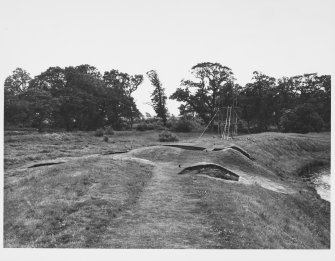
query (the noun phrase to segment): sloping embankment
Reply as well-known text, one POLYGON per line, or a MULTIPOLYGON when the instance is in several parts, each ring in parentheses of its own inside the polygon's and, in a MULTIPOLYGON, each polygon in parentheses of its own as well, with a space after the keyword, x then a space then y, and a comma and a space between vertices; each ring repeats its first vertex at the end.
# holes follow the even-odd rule
POLYGON ((236 144, 242 147, 246 150, 250 152, 256 161, 269 168, 280 175, 291 176, 291 175, 296 176, 302 168, 303 168, 307 165, 314 164, 330 164, 330 135, 322 133, 318 134, 309 134, 305 135, 297 134, 271 133, 261 133, 263 134, 241 136, 243 137, 237 139, 236 144))
POLYGON ((330 203, 323 200, 298 177, 294 175, 299 168, 311 160, 329 160, 330 140, 329 136, 265 133, 260 135, 241 136, 231 143, 226 141, 218 142, 213 147, 213 139, 194 145, 204 148, 227 148, 220 150, 190 150, 181 148, 160 146, 145 147, 116 155, 98 155, 68 160, 62 164, 56 164, 15 171, 5 178, 4 227, 5 247, 61 247, 76 248, 80 247, 127 248, 317 248, 330 248, 330 203), (230 172, 238 174, 239 180, 224 180, 230 172), (184 169, 188 170, 182 175, 177 175, 184 169), (232 146, 243 149, 243 153, 232 146), (224 168, 215 168, 218 164, 224 168), (251 160, 246 154, 256 159, 251 160))

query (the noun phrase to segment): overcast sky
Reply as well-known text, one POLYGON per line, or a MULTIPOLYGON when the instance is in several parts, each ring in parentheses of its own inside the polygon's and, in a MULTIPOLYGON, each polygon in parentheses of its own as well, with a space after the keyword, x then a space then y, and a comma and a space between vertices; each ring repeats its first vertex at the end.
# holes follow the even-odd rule
MULTIPOLYGON (((0 75, 1 83, 16 67, 21 67, 34 76, 52 66, 64 66, 87 64, 97 67, 102 73, 107 70, 115 69, 132 74, 143 74, 152 69, 156 69, 169 97, 179 85, 181 79, 190 77, 190 68, 200 62, 218 62, 232 69, 238 82, 243 85, 251 80, 252 72, 258 70, 273 77, 290 76, 305 73, 331 74, 334 68, 335 26, 334 12, 335 0, 321 0, 315 1, 301 0, 189 0, 131 0, 109 1, 97 0, 60 0, 54 1, 40 0, 0 1, 0 32, 1 36, 0 47, 0 75)), ((138 106, 142 113, 154 111, 146 103, 150 101, 151 86, 147 78, 134 95, 138 106)), ((178 115, 178 102, 168 101, 169 112, 178 115)))

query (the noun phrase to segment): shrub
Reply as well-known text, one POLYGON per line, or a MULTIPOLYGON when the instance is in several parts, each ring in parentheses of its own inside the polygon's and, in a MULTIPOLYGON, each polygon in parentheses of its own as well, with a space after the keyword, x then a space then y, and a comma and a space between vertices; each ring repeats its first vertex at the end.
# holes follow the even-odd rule
POLYGON ((279 125, 282 132, 293 132, 300 133, 317 132, 321 131, 324 123, 322 119, 319 114, 315 110, 314 105, 307 103, 296 106, 293 110, 286 110, 282 116, 281 116, 279 125))
POLYGON ((109 126, 105 127, 105 134, 110 135, 114 135, 114 131, 112 127, 113 126, 109 126))
POLYGON ((172 123, 172 128, 174 131, 181 132, 191 132, 193 128, 193 126, 192 121, 188 120, 180 119, 180 120, 173 122, 172 123))
POLYGON ((166 123, 165 127, 166 125, 166 129, 167 127, 168 129, 172 128, 172 120, 168 120, 166 123))
POLYGON ((162 131, 164 130, 168 130, 168 128, 162 125, 158 125, 154 127, 156 128, 154 129, 162 131))
POLYGON ((173 134, 169 131, 164 131, 160 133, 159 136, 159 141, 161 142, 165 142, 178 141, 178 140, 177 136, 173 134))
POLYGON ((151 130, 155 129, 155 126, 153 124, 149 123, 148 124, 146 123, 141 123, 137 125, 136 130, 142 131, 151 130))
POLYGON ((151 130, 155 129, 155 128, 154 124, 148 123, 150 124, 146 124, 146 126, 147 130, 151 130))
POLYGON ((104 136, 103 140, 106 142, 108 142, 109 139, 108 136, 104 136))
POLYGON ((166 128, 161 121, 158 121, 152 124, 154 129, 157 130, 167 130, 167 126, 166 128))
POLYGON ((95 131, 95 136, 97 137, 101 137, 105 134, 104 133, 103 129, 100 128, 95 131))
POLYGON ((140 131, 144 131, 147 130, 147 124, 143 123, 141 123, 136 126, 136 130, 140 131))

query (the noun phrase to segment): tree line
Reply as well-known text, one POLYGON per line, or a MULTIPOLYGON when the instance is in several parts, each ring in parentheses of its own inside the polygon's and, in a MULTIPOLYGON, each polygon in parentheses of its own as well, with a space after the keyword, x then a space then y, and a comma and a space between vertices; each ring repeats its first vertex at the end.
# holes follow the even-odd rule
POLYGON ((235 83, 234 75, 231 69, 218 63, 210 63, 200 63, 192 67, 191 72, 193 76, 193 80, 182 80, 181 86, 169 97, 183 103, 179 108, 180 114, 186 117, 190 117, 199 116, 207 125, 210 121, 219 107, 230 106, 234 105, 239 116, 240 123, 244 122, 249 132, 252 127, 256 132, 267 131, 271 126, 283 131, 302 132, 315 131, 319 131, 323 128, 330 130, 331 110, 331 79, 330 75, 324 75, 318 76, 317 73, 306 74, 290 77, 284 77, 277 79, 257 71, 253 72, 252 82, 248 83, 244 86, 235 83))
MULTIPOLYGON (((140 86, 144 79, 143 75, 131 75, 115 70, 107 71, 102 74, 93 66, 87 65, 82 65, 74 67, 51 67, 33 78, 24 70, 19 68, 6 78, 4 86, 5 101, 4 105, 5 119, 5 126, 13 126, 32 127, 40 129, 46 126, 53 129, 77 130, 94 130, 101 127, 111 125, 115 129, 131 128, 135 120, 139 119, 141 115, 132 96, 133 92, 140 86)), ((180 85, 169 98, 180 102, 179 112, 183 119, 191 120, 197 118, 205 124, 209 123, 218 108, 234 104, 239 116, 239 123, 244 125, 249 130, 265 131, 274 126, 284 131, 317 131, 323 128, 330 129, 330 119, 331 105, 330 101, 331 81, 330 75, 305 74, 291 77, 284 77, 277 79, 257 71, 253 73, 252 81, 244 86, 235 83, 236 79, 231 69, 218 63, 211 63, 207 62, 197 64, 191 68, 192 79, 188 80, 183 79, 180 85)), ((156 71, 152 70, 146 73, 153 87, 151 98, 151 105, 159 118, 165 126, 169 116, 166 104, 167 97, 165 91, 156 71)))
POLYGON ((7 77, 4 84, 5 108, 5 125, 14 125, 34 127, 40 129, 46 126, 57 129, 64 129, 68 131, 75 129, 84 130, 94 130, 102 126, 111 125, 117 129, 121 129, 126 120, 131 126, 134 119, 140 115, 140 113, 133 99, 132 94, 143 81, 143 75, 131 75, 115 70, 107 71, 102 75, 95 67, 88 65, 79 65, 81 66, 63 68, 57 67, 51 67, 45 71, 33 78, 25 71, 19 68, 15 70, 11 76, 7 77))

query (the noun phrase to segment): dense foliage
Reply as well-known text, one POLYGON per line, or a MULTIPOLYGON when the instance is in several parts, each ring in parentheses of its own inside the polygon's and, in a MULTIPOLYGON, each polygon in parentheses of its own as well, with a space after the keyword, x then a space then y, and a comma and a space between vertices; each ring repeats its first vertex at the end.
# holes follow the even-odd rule
MULTIPOLYGON (((273 128, 286 132, 300 132, 319 131, 323 129, 330 130, 331 112, 331 75, 318 75, 314 73, 276 79, 257 71, 253 73, 252 81, 243 86, 234 83, 235 79, 231 69, 218 63, 212 63, 206 62, 197 64, 191 68, 192 80, 182 80, 180 87, 169 97, 180 102, 180 119, 169 117, 166 103, 167 99, 165 91, 156 71, 152 70, 146 73, 153 87, 151 98, 152 105, 158 119, 157 123, 150 121, 151 115, 147 114, 147 121, 137 122, 135 127, 139 130, 163 129, 167 127, 175 131, 187 132, 194 129, 194 123, 199 122, 207 125, 213 117, 218 108, 234 105, 238 115, 238 127, 244 127, 248 131, 266 131, 273 128)), ((5 126, 26 127, 72 130, 94 130, 107 126, 111 126, 115 129, 131 128, 136 119, 140 118, 140 113, 134 101, 132 94, 143 81, 143 75, 130 75, 116 70, 106 71, 103 75, 94 67, 87 64, 74 67, 51 67, 33 78, 27 72, 20 68, 16 69, 5 81, 4 88, 5 100, 4 104, 5 126)))
POLYGON ((295 132, 300 133, 317 132, 321 131, 324 123, 323 120, 316 111, 314 106, 310 103, 306 103, 297 106, 297 107, 291 110, 286 110, 280 119, 280 129, 284 132, 295 132))
POLYGON ((172 124, 171 129, 177 132, 190 132, 194 129, 193 122, 193 121, 185 119, 181 119, 177 121, 176 121, 172 124))
POLYGON ((196 80, 182 80, 181 86, 169 97, 183 103, 180 107, 180 113, 184 115, 188 113, 194 112, 206 123, 208 123, 215 113, 218 103, 225 103, 230 104, 233 100, 233 94, 235 87, 233 83, 233 74, 230 68, 221 65, 217 63, 201 63, 192 67, 191 72, 195 79, 196 80))
POLYGON ((143 81, 143 75, 136 75, 132 76, 115 70, 105 72, 103 77, 95 67, 88 65, 81 65, 76 67, 68 67, 64 68, 56 67, 51 67, 32 79, 28 73, 19 68, 15 70, 11 76, 7 77, 4 88, 5 96, 5 126, 11 125, 28 126, 37 128, 40 130, 45 127, 52 128, 70 130, 76 129, 83 130, 93 130, 107 125, 111 125, 116 129, 120 129, 127 125, 132 125, 133 119, 139 116, 140 114, 131 95, 143 81))
POLYGON ((325 75, 319 76, 315 73, 301 75, 290 77, 283 77, 277 80, 260 72, 256 71, 253 74, 252 82, 248 83, 243 87, 234 83, 233 73, 229 68, 216 63, 202 63, 192 67, 191 72, 195 79, 194 81, 188 80, 183 80, 180 87, 169 97, 183 103, 179 108, 181 115, 185 117, 196 114, 207 124, 213 116, 217 108, 221 107, 234 105, 239 117, 239 124, 245 121, 248 131, 253 127, 257 131, 267 131, 271 127, 285 131, 303 132, 308 131, 320 131, 323 127, 329 130, 330 126, 331 98, 331 79, 330 75, 325 75), (292 117, 291 112, 298 116, 299 123, 302 126, 292 128, 287 125, 287 121, 291 121, 292 117), (308 113, 311 117, 303 116, 304 113, 308 113), (305 112, 302 108, 310 108, 305 112))
POLYGON ((165 130, 163 131, 159 134, 159 141, 162 142, 169 142, 178 141, 178 139, 176 135, 171 133, 170 131, 165 130))

